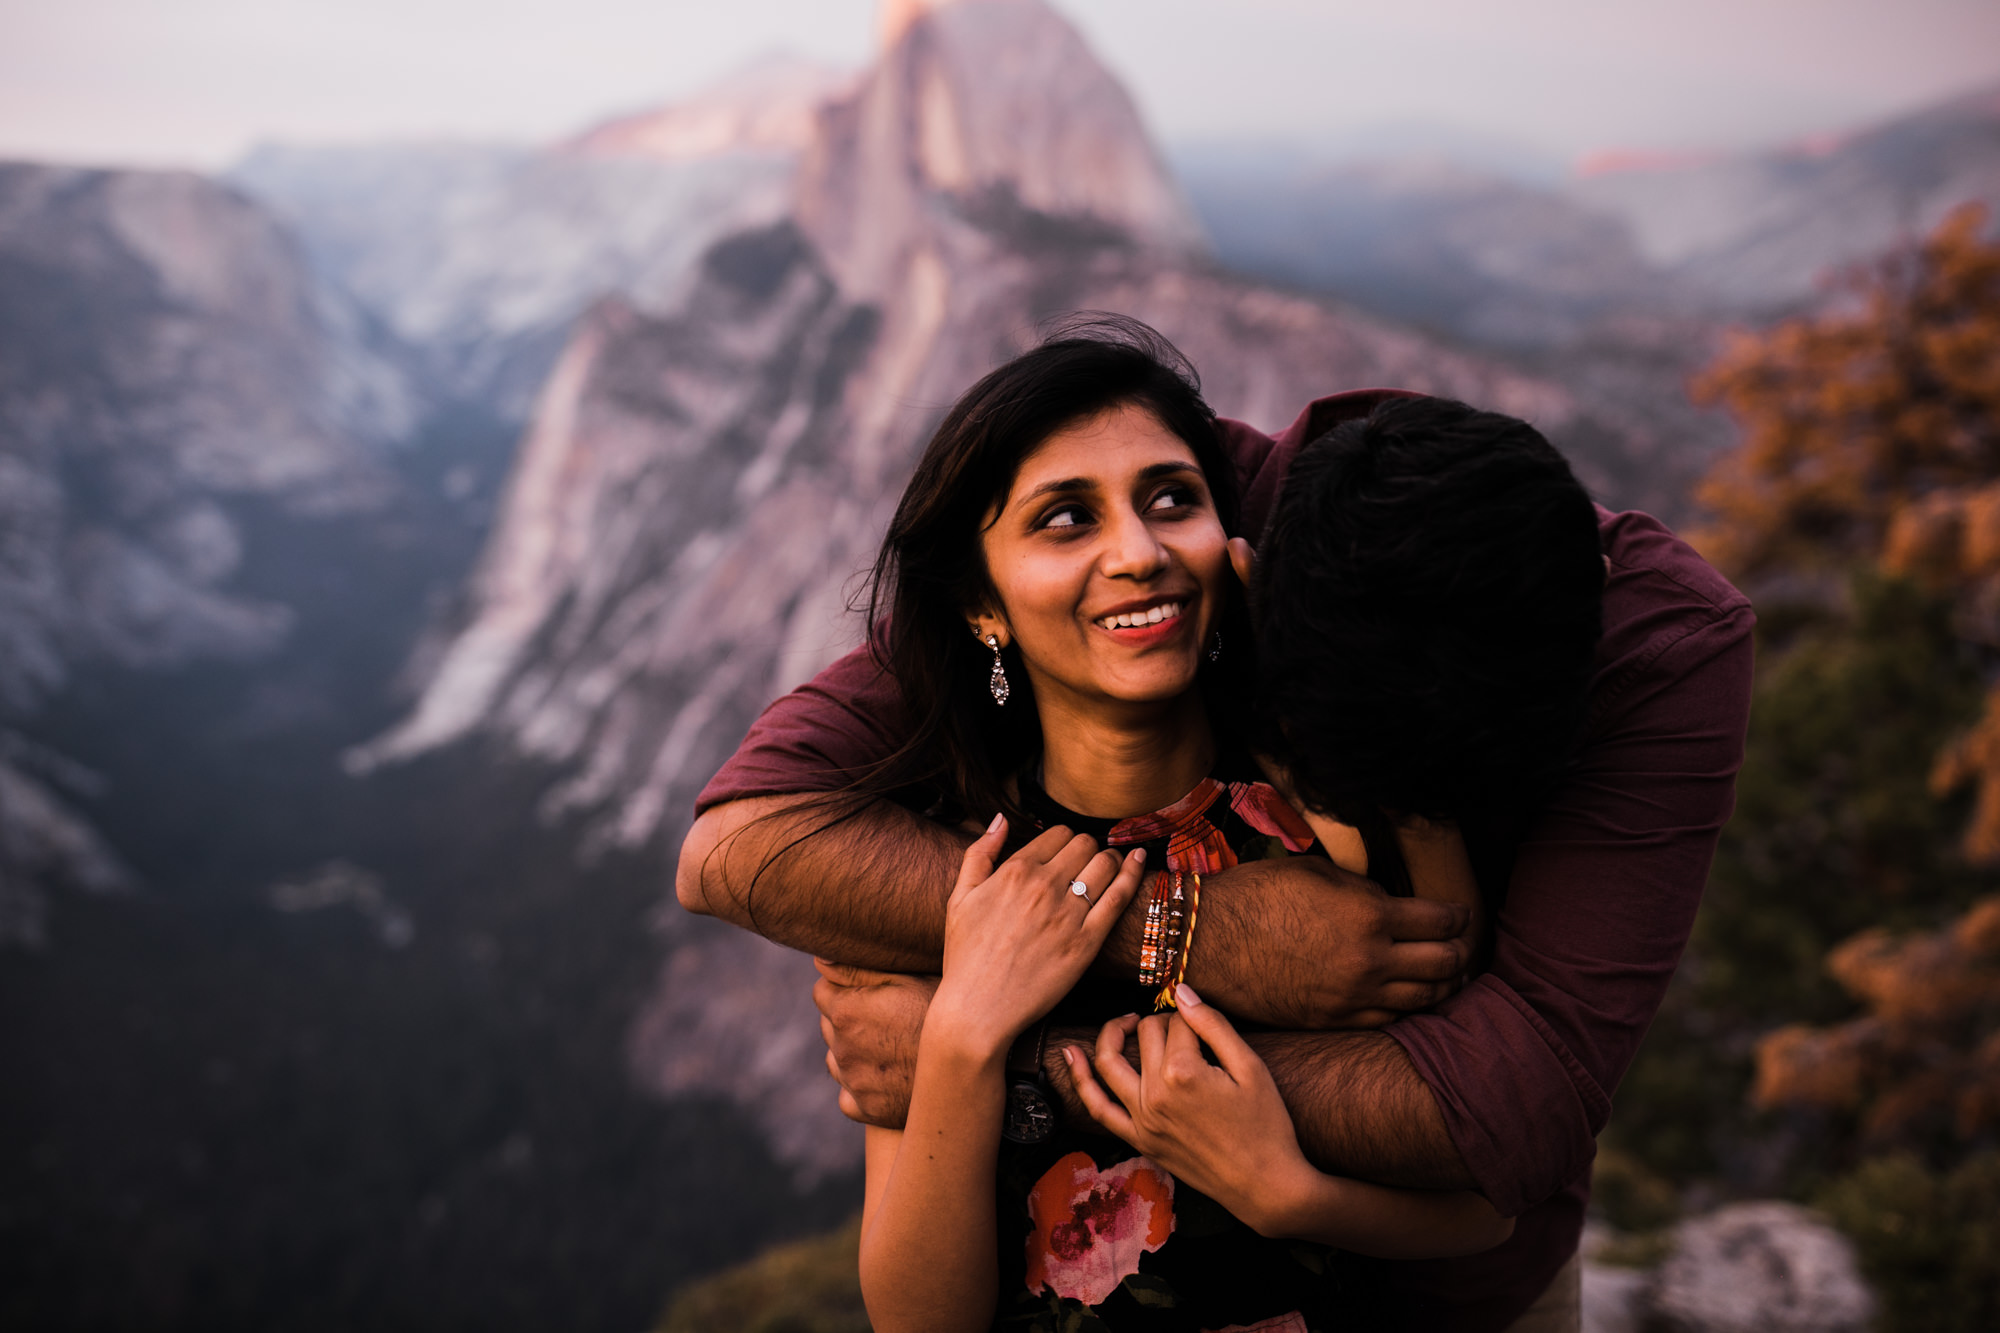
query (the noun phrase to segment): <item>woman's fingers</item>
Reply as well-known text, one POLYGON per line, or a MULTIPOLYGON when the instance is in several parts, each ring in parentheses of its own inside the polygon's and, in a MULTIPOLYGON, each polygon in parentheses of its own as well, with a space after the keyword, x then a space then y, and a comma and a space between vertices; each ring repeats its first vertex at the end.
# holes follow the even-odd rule
POLYGON ((1125 1040, 1140 1022, 1135 1014, 1109 1021, 1100 1031, 1095 1048, 1094 1067, 1097 1075, 1114 1096, 1129 1108, 1137 1103, 1141 1076, 1124 1057, 1125 1040))
POLYGON ((1080 836, 1065 826, 1058 825, 1046 829, 1014 854, 1015 858, 1032 866, 1047 865, 1057 857, 1080 836))
POLYGON ((1167 1021, 1163 1015, 1152 1015, 1140 1020, 1137 1030, 1140 1059, 1140 1070, 1142 1074, 1153 1074, 1164 1069, 1166 1056, 1166 1043, 1167 1021))
POLYGON ((962 887, 981 883, 992 874, 1006 839, 1007 821, 1004 813, 996 814, 984 833, 968 846, 963 856, 958 885, 962 887))
POLYGON ((1084 907, 1100 899, 1117 874, 1122 860, 1120 853, 1107 848, 1092 855, 1074 880, 1063 882, 1061 886, 1068 896, 1078 905, 1084 907), (1077 883, 1086 885, 1086 892, 1080 896, 1074 891, 1077 883))
POLYGON ((1127 852, 1119 863, 1116 874, 1104 891, 1094 899, 1083 926, 1100 946, 1122 915, 1144 877, 1146 856, 1143 847, 1127 852))
POLYGON ((1167 1064, 1161 1071, 1163 1076, 1169 1068, 1175 1072, 1177 1078, 1186 1078, 1190 1073, 1198 1075, 1211 1066, 1201 1048, 1201 1039, 1193 1027, 1178 1014, 1162 1015, 1167 1018, 1164 1047, 1167 1064))
POLYGON ((1078 1047, 1064 1047, 1063 1056, 1072 1078, 1073 1086, 1088 1112, 1097 1123, 1129 1143, 1134 1137, 1136 1130, 1129 1113, 1103 1089, 1095 1077, 1089 1060, 1078 1047))
POLYGON ((1099 854, 1098 843, 1087 835, 1077 834, 1070 838, 1067 843, 1047 861, 1049 875, 1065 886, 1075 880, 1082 877, 1086 867, 1099 854))
POLYGON ((1213 1051, 1223 1070, 1239 1085, 1264 1068, 1262 1061, 1221 1012, 1202 1001, 1193 988, 1183 983, 1176 988, 1177 1011, 1182 1021, 1181 1028, 1191 1042, 1197 1039, 1213 1051))

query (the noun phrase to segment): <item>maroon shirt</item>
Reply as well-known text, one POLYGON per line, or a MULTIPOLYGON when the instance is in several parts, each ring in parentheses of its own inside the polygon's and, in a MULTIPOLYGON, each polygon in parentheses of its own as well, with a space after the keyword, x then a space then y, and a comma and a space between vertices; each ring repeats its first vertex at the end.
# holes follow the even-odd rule
MULTIPOLYGON (((1430 1088, 1479 1191, 1518 1224, 1509 1242, 1480 1256, 1394 1265, 1412 1327, 1470 1332, 1503 1329, 1537 1297, 1577 1247, 1597 1135, 1609 1117, 1610 1099, 1655 1014, 1687 940, 1721 827, 1730 815, 1748 716, 1752 661, 1750 605, 1726 580, 1649 515, 1599 509, 1609 569, 1585 740, 1565 783, 1520 840, 1496 924, 1492 965, 1457 997, 1388 1026, 1430 1088)), ((859 650, 765 710, 736 754, 700 794, 698 809, 745 797, 823 790, 895 746, 909 725, 894 684, 859 650)), ((1275 440, 1241 423, 1224 422, 1224 439, 1244 486, 1243 531, 1259 532, 1300 445, 1395 392, 1365 391, 1318 400, 1275 440)))

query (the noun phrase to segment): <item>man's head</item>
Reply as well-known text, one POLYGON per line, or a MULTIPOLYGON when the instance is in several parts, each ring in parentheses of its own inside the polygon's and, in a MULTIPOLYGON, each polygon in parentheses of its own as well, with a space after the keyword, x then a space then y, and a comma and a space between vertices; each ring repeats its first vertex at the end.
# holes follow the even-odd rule
POLYGON ((1258 702, 1273 746, 1305 803, 1354 823, 1382 811, 1442 819, 1529 809, 1552 792, 1580 730, 1601 617, 1604 571, 1595 507, 1561 455, 1527 423, 1443 399, 1399 397, 1305 445, 1293 463, 1261 544, 1252 598, 1263 687, 1258 702))

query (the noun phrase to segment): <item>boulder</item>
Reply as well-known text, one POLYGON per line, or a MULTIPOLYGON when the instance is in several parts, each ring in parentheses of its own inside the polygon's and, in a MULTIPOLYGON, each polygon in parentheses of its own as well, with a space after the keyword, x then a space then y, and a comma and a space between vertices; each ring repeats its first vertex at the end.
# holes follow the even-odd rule
POLYGON ((1875 1310, 1872 1295, 1861 1279, 1854 1251, 1848 1241, 1816 1214, 1790 1203, 1764 1201, 1732 1205, 1683 1223, 1676 1229, 1674 1254, 1659 1267, 1647 1299, 1646 1327, 1680 1333, 1863 1333, 1875 1310))

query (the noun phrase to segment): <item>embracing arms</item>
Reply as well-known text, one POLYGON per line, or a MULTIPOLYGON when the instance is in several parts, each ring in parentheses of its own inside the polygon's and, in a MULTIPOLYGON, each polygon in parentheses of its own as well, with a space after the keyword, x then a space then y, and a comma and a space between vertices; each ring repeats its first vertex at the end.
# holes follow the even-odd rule
MULTIPOLYGON (((1290 1107, 1306 1154, 1321 1168, 1396 1184, 1477 1189, 1509 1216, 1553 1195, 1587 1168, 1614 1089, 1652 1018, 1684 945, 1720 825, 1727 819, 1747 719, 1753 618, 1744 599, 1645 515, 1606 516, 1605 636, 1586 743, 1563 790, 1523 841, 1495 927, 1493 966, 1460 992, 1381 1031, 1291 1031, 1250 1036, 1290 1107)), ((710 855, 741 828, 752 797, 795 810, 820 773, 863 759, 900 728, 893 691, 858 653, 770 711, 704 798, 710 803, 683 853, 681 900, 797 947, 881 968, 935 969, 943 902, 960 839, 896 807, 873 807, 859 828, 790 851, 749 895, 753 839, 775 835, 774 822, 743 834, 738 854, 710 855), (912 847, 929 845, 930 870, 911 870, 912 847)), ((1411 913, 1448 909, 1387 899, 1364 881, 1325 870, 1310 880, 1297 860, 1241 866, 1204 884, 1203 933, 1188 980, 1220 1008, 1286 1029, 1379 1021, 1430 1004, 1464 963, 1459 944, 1446 971, 1411 945, 1438 950, 1457 928, 1423 933, 1411 913)), ((816 994, 846 1083, 869 1119, 900 1114, 925 982, 832 971, 816 994), (896 1009, 915 1012, 914 1023, 882 1019, 896 1009)), ((1135 966, 1134 932, 1121 928, 1106 945, 1107 966, 1135 966)), ((1089 1045, 1094 1033, 1061 1034, 1089 1045)), ((1048 1070, 1061 1090, 1067 1071, 1048 1070)))
POLYGON ((719 918, 803 952, 881 971, 936 974, 942 967, 946 904, 971 837, 883 800, 838 820, 823 799, 809 794, 746 797, 709 808, 699 815, 682 845, 676 878, 677 899, 690 911, 719 918))
MULTIPOLYGON (((1433 1095, 1397 1042, 1377 1032, 1256 1033, 1243 1038, 1268 1069, 1294 1120, 1298 1141, 1307 1158, 1322 1170, 1410 1188, 1447 1190, 1473 1188, 1473 1180, 1458 1155, 1433 1095)), ((832 1070, 841 1085, 841 1106, 850 1117, 873 1124, 901 1125, 908 1104, 916 1047, 936 978, 853 968, 822 961, 814 994, 832 1070)), ((1091 1050, 1100 1035, 1095 1028, 1051 1026, 1045 1045, 1044 1073, 1072 1118, 1089 1114, 1061 1052, 1072 1045, 1091 1050)), ((1127 1053, 1138 1060, 1137 1042, 1130 1042, 1127 1053)))
MULTIPOLYGON (((676 884, 680 904, 819 957, 881 971, 936 973, 942 956, 944 906, 969 837, 886 801, 877 802, 836 822, 821 797, 801 795, 747 797, 712 806, 699 816, 682 847, 676 884)), ((1313 857, 1244 864, 1203 880, 1202 945, 1190 962, 1190 979, 1216 1004, 1241 1017, 1287 1030, 1380 1026, 1405 1011, 1425 1008, 1459 988, 1471 955, 1472 915, 1464 903, 1391 898, 1369 881, 1313 857)), ((1097 964, 1108 975, 1136 975, 1144 913, 1133 908, 1114 927, 1097 964)))
POLYGON ((1303 1156, 1289 1110, 1266 1066, 1221 1013, 1184 984, 1177 989, 1177 1013, 1114 1021, 1103 1028, 1094 1054, 1066 1045, 1061 1053, 1090 1114, 1103 1126, 1267 1236, 1308 1240, 1379 1258, 1441 1258, 1481 1252, 1506 1241, 1514 1226, 1475 1192, 1391 1188, 1318 1170, 1303 1156), (1125 1046, 1135 1039, 1140 1052, 1137 1067, 1126 1057, 1125 1046))
MULTIPOLYGON (((909 1098, 915 1045, 931 982, 888 973, 936 974, 940 966, 946 900, 967 840, 961 835, 883 801, 801 843, 801 836, 828 823, 824 805, 807 797, 752 797, 711 808, 698 820, 683 849, 677 886, 682 904, 847 966, 825 966, 816 995, 853 1116, 875 1124, 900 1124, 909 1098)), ((1462 906, 1389 897, 1370 882, 1312 857, 1246 864, 1204 880, 1200 946, 1191 960, 1188 981, 1213 1002, 1244 1018, 1287 1029, 1380 1023, 1451 992, 1470 952, 1469 914, 1462 906)), ((1378 1032, 1293 1030, 1251 1036, 1291 1108, 1306 1155, 1322 1169, 1415 1188, 1460 1189, 1472 1186, 1428 1087, 1396 1043, 1378 1032)), ((1097 965, 1120 975, 1136 974, 1141 920, 1133 909, 1114 926, 1097 965)), ((1073 1112, 1083 1111, 1051 1039, 1044 1070, 1073 1112)), ((1051 1036, 1091 1044, 1097 1033, 1078 1029, 1051 1036)))
POLYGON ((1003 1063, 1012 1040, 1075 984, 1139 882, 1145 857, 1099 854, 1091 841, 1051 830, 995 870, 995 860, 1004 841, 1005 822, 997 820, 965 853, 949 903, 941 982, 923 1020, 907 1122, 902 1131, 870 1127, 859 1277, 872 1324, 879 1333, 975 1333, 990 1326, 997 1293, 995 1171, 1004 1096, 1003 1063), (1070 882, 1086 883, 1094 897, 1073 896, 1070 882))
MULTIPOLYGON (((947 906, 942 977, 926 991, 906 1122, 902 1131, 871 1127, 867 1139, 867 1191, 860 1251, 861 1285, 873 1324, 884 1333, 985 1328, 997 1294, 994 1167, 999 1135, 1004 1053, 1013 1040, 1078 981, 1140 882, 1145 853, 1100 853, 1089 839, 1050 829, 995 869, 1004 826, 998 818, 968 849, 947 906)), ((1092 1078, 1081 1051, 1069 1055, 1081 1093, 1104 1125, 1268 1236, 1314 1240, 1384 1257, 1433 1257, 1485 1250, 1505 1239, 1512 1227, 1475 1195, 1392 1190, 1324 1175, 1305 1163, 1277 1088, 1225 1019, 1182 985, 1183 1015, 1125 1020, 1106 1027, 1100 1067, 1125 1104, 1114 1103, 1092 1078), (1136 1071, 1115 1051, 1126 1035, 1136 1035, 1144 1055, 1136 1071), (1205 1060, 1196 1032, 1219 1053, 1220 1067, 1205 1060)))

